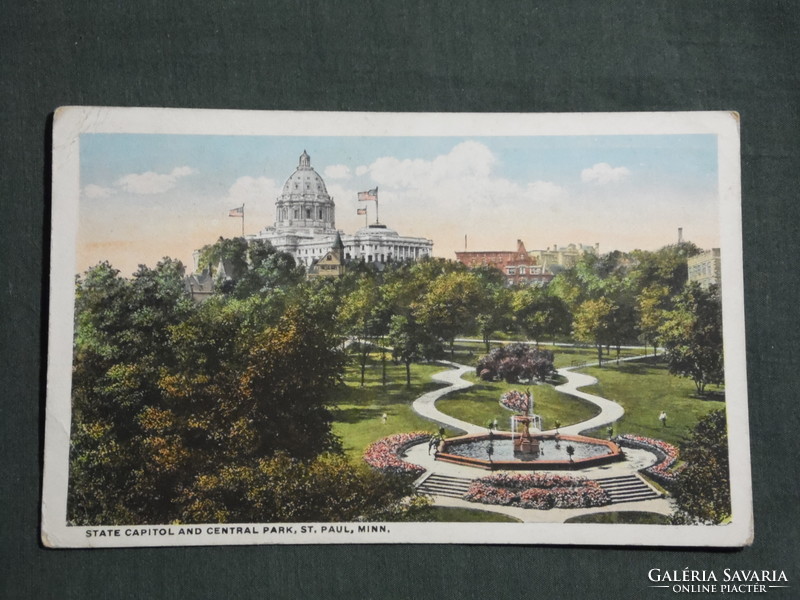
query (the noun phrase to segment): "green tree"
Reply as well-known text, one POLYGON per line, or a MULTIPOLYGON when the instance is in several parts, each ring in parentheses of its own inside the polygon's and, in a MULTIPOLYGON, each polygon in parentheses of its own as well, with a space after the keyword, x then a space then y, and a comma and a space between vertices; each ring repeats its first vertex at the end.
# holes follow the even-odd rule
POLYGON ((631 253, 635 265, 630 273, 634 288, 640 291, 651 286, 662 285, 668 288, 670 296, 678 295, 682 290, 687 280, 688 274, 688 266, 687 259, 701 252, 697 246, 690 242, 666 246, 656 251, 649 251, 637 250, 631 253))
POLYGON ((665 349, 667 361, 670 373, 691 379, 695 384, 698 394, 703 395, 708 384, 721 384, 724 379, 724 370, 721 303, 717 285, 706 290, 692 282, 675 301, 675 308, 666 313, 664 322, 659 331, 660 340, 665 349))
MULTIPOLYGON (((198 264, 199 269, 207 269, 212 276, 223 276, 218 272, 221 265, 225 271, 224 276, 235 283, 247 270, 247 261, 248 243, 245 238, 239 237, 230 239, 221 237, 213 244, 207 245, 200 249, 198 264)), ((218 283, 224 283, 224 280, 218 283)))
POLYGON ((635 341, 638 334, 636 315, 636 301, 630 279, 618 273, 605 280, 605 297, 609 299, 613 306, 608 318, 608 343, 616 347, 617 361, 619 361, 622 344, 635 341))
POLYGON ((472 330, 482 300, 480 283, 476 275, 468 272, 448 272, 436 277, 430 284, 425 295, 415 305, 415 313, 419 323, 431 333, 449 342, 451 357, 453 354, 454 340, 457 334, 472 330))
POLYGON ((305 272, 303 267, 297 265, 293 256, 286 252, 276 250, 268 241, 260 240, 253 240, 248 243, 246 256, 247 260, 245 269, 239 273, 232 290, 233 294, 238 298, 246 298, 258 293, 274 293, 277 289, 289 288, 299 285, 305 278, 305 272))
POLYGON ((528 287, 517 290, 514 294, 512 305, 515 325, 530 339, 535 340, 538 346, 540 340, 546 336, 554 337, 560 333, 568 333, 572 318, 566 303, 561 298, 550 292, 547 288, 528 287))
POLYGON ((186 507, 182 520, 186 522, 319 522, 429 520, 429 502, 421 497, 416 497, 412 483, 406 479, 355 467, 344 456, 326 453, 310 460, 299 460, 285 453, 278 453, 272 457, 259 460, 252 466, 235 468, 223 467, 214 473, 200 478, 196 485, 186 491, 186 507), (241 499, 235 509, 231 508, 230 496, 241 499))
POLYGON ((388 342, 392 349, 393 358, 400 361, 405 365, 406 375, 406 386, 411 387, 411 375, 410 368, 411 364, 420 360, 438 356, 442 350, 438 339, 430 334, 417 322, 412 314, 406 315, 395 315, 391 317, 388 338, 388 342))
POLYGON ((511 309, 513 294, 503 283, 498 284, 481 280, 482 292, 474 322, 481 337, 488 353, 490 349, 490 336, 496 331, 506 329, 512 321, 511 309))
POLYGON ((340 321, 345 330, 353 337, 358 339, 358 351, 361 381, 361 386, 364 386, 367 360, 373 345, 374 338, 386 336, 388 328, 389 312, 386 308, 380 286, 373 278, 368 275, 360 279, 355 289, 343 299, 340 315, 340 321))
POLYGON ((720 523, 731 515, 731 505, 727 427, 725 412, 721 410, 712 412, 702 418, 694 428, 688 440, 681 445, 681 457, 686 463, 686 467, 679 475, 673 492, 679 508, 693 517, 704 522, 720 523))
POLYGON ((655 353, 660 329, 664 321, 666 305, 668 299, 669 289, 666 285, 654 284, 645 288, 636 298, 636 308, 638 319, 638 327, 645 345, 645 355, 647 343, 651 344, 655 353))
POLYGON ((609 299, 602 297, 596 300, 587 300, 578 306, 574 319, 574 335, 578 340, 594 344, 598 354, 598 366, 602 368, 602 354, 603 346, 611 343, 611 318, 615 307, 609 299))
POLYGON ((141 266, 131 279, 124 279, 106 262, 90 269, 76 284, 76 330, 73 361, 72 416, 69 510, 73 520, 93 519, 97 522, 123 522, 134 517, 149 498, 158 497, 158 487, 141 481, 143 443, 140 419, 143 412, 160 400, 158 382, 161 369, 176 360, 168 344, 170 328, 193 314, 195 307, 184 291, 182 264, 166 258, 153 269, 141 266))

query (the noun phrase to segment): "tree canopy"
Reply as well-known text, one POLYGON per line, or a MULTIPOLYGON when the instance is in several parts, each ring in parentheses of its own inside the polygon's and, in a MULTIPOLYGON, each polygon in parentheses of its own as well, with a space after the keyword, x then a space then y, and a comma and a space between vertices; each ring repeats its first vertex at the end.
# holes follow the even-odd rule
POLYGON ((701 419, 693 429, 687 441, 681 445, 681 458, 686 462, 686 466, 678 477, 677 483, 673 492, 679 508, 693 518, 706 522, 719 523, 731 515, 731 499, 727 427, 725 411, 713 411, 701 419))
MULTIPOLYGON (((165 258, 154 270, 142 266, 131 279, 124 279, 107 263, 98 264, 77 281, 71 453, 68 512, 71 523, 98 524, 222 521, 343 519, 382 514, 388 519, 409 507, 401 500, 412 492, 408 486, 348 465, 338 456, 339 444, 331 429, 333 388, 340 384, 344 363, 340 337, 333 324, 340 299, 334 282, 294 282, 292 278, 276 280, 269 294, 260 289, 242 298, 224 292, 196 305, 185 293, 182 264, 165 258), (291 503, 281 504, 272 485, 297 492, 291 503)), ((278 255, 265 247, 261 256, 250 256, 245 273, 262 267, 278 255)))
POLYGON ((707 384, 721 384, 724 379, 724 372, 721 303, 717 287, 713 286, 707 290, 696 284, 691 284, 676 298, 674 308, 666 313, 664 321, 659 330, 659 338, 666 351, 668 365, 671 373, 691 379, 695 384, 698 394, 705 394, 707 384))

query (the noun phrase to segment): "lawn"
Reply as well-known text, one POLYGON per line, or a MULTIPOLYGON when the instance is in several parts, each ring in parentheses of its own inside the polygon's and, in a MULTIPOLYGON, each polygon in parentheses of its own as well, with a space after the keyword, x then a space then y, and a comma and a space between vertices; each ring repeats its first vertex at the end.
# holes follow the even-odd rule
MULTIPOLYGON (((607 365, 602 368, 590 367, 583 371, 597 378, 598 384, 581 388, 581 391, 599 395, 618 402, 625 410, 625 415, 614 426, 615 434, 631 433, 663 440, 676 445, 684 439, 700 418, 712 411, 725 408, 725 401, 695 398, 695 386, 690 379, 670 375, 665 365, 661 362, 654 364, 642 360, 614 365, 607 365), (667 425, 662 427, 657 417, 663 409, 667 414, 667 425)), ((606 432, 597 430, 588 434, 602 435, 606 432)))
MULTIPOLYGON (((440 365, 430 364, 414 364, 411 368, 412 379, 410 388, 406 386, 404 365, 394 365, 390 359, 386 361, 387 385, 382 386, 382 372, 379 354, 369 356, 364 387, 360 387, 360 368, 354 361, 346 367, 345 386, 340 387, 335 402, 333 432, 340 437, 346 454, 355 462, 360 463, 364 449, 371 443, 383 437, 399 432, 426 431, 435 432, 439 426, 413 413, 411 404, 419 395, 444 386, 430 380, 430 376, 447 368, 440 365), (382 418, 383 413, 387 416, 385 424, 382 418)), ((448 431, 448 435, 454 435, 456 431, 448 431)))
POLYGON ((564 523, 592 523, 615 524, 647 524, 670 525, 669 517, 658 513, 629 511, 619 511, 617 512, 608 512, 588 514, 578 516, 567 519, 564 523))
POLYGON ((490 420, 497 419, 500 430, 510 430, 510 417, 515 413, 500 406, 499 401, 501 394, 512 389, 525 390, 530 389, 534 397, 534 413, 542 415, 544 429, 553 428, 555 419, 560 420, 562 427, 589 419, 598 414, 599 409, 593 405, 577 398, 557 392, 551 386, 546 384, 531 386, 501 382, 487 382, 479 380, 473 373, 464 377, 476 383, 473 387, 446 396, 436 403, 436 407, 442 412, 456 418, 480 425, 486 425, 490 420))
POLYGON ((522 522, 517 519, 500 513, 473 509, 450 507, 435 507, 431 507, 431 520, 435 522, 494 522, 517 523, 522 522))

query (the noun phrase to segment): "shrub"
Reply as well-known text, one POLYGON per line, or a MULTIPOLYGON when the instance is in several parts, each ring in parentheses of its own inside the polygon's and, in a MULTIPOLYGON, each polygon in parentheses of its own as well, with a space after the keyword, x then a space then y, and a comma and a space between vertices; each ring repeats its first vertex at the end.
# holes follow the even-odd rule
POLYGON ((495 348, 477 362, 476 373, 481 379, 489 381, 500 379, 509 383, 513 383, 522 380, 544 379, 555 372, 553 361, 553 353, 550 351, 538 349, 529 345, 518 343, 495 348))

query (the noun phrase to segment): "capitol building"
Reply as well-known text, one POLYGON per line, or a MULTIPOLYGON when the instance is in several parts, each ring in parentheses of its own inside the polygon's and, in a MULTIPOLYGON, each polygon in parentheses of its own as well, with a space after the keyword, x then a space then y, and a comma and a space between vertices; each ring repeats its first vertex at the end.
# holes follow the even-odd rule
POLYGON ((266 227, 254 235, 248 235, 247 239, 267 240, 277 249, 292 254, 297 263, 309 267, 326 256, 335 245, 341 248, 342 261, 359 260, 369 263, 382 263, 400 260, 418 260, 432 255, 433 241, 425 238, 404 236, 383 224, 377 223, 361 228, 351 235, 338 231, 335 224, 335 200, 329 195, 324 181, 311 165, 310 156, 304 151, 300 157, 298 166, 285 183, 281 194, 275 201, 275 225, 266 227))

